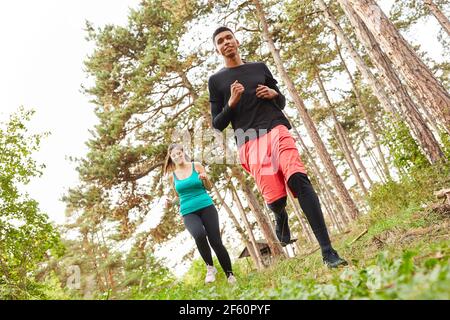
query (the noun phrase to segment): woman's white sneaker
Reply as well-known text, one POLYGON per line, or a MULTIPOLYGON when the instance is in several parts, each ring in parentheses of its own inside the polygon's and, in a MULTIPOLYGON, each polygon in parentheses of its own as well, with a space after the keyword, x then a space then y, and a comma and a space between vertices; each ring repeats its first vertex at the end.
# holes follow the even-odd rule
POLYGON ((216 278, 215 276, 217 272, 217 269, 213 266, 208 266, 207 264, 207 271, 205 279, 205 283, 209 283, 214 282, 216 278))
POLYGON ((238 282, 237 281, 234 275, 230 275, 228 278, 228 282, 230 285, 234 285, 238 282))

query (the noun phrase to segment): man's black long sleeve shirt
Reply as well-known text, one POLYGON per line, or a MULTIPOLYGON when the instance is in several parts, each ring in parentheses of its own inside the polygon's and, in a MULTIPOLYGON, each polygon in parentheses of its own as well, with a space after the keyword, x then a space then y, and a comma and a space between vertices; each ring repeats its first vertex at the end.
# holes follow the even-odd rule
POLYGON ((280 124, 284 125, 291 130, 291 125, 281 110, 285 108, 286 99, 277 86, 277 82, 265 64, 261 62, 249 62, 233 68, 223 68, 209 78, 208 83, 213 127, 222 131, 231 123, 236 135, 236 140, 239 147, 249 140, 255 139, 280 124), (244 86, 244 91, 238 104, 233 108, 228 105, 228 101, 231 95, 230 86, 236 80, 244 86), (267 86, 278 92, 278 96, 271 100, 256 97, 256 89, 259 84, 267 86))

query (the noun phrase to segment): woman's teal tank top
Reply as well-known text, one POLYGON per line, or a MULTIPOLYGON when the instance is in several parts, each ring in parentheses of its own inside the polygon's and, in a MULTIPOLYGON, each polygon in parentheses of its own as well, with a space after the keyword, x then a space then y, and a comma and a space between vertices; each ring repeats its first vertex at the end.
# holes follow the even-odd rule
POLYGON ((212 199, 206 191, 202 181, 199 176, 194 167, 194 163, 192 163, 192 172, 191 176, 185 179, 178 180, 174 172, 173 171, 175 188, 178 194, 180 201, 180 211, 182 216, 214 204, 212 199))

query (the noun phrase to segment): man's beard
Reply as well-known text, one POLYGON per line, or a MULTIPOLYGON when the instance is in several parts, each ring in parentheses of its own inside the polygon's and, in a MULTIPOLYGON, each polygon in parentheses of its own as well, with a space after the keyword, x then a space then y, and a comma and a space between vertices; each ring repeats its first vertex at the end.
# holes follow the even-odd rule
POLYGON ((237 53, 234 51, 232 51, 228 54, 224 56, 230 59, 232 59, 236 57, 237 53))
POLYGON ((237 53, 234 47, 232 46, 228 47, 228 48, 224 50, 223 54, 226 58, 230 58, 231 59, 235 57, 237 53))

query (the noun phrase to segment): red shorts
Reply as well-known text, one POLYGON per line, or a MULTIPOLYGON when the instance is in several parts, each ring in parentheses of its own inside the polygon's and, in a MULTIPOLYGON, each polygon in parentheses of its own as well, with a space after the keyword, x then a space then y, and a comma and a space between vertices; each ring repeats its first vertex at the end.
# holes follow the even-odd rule
POLYGON ((287 196, 286 184, 292 174, 298 172, 306 174, 307 173, 296 146, 295 141, 286 126, 282 125, 278 125, 266 134, 256 139, 248 141, 240 147, 239 154, 242 167, 253 176, 256 181, 257 186, 267 204, 269 204, 283 197, 287 196))

